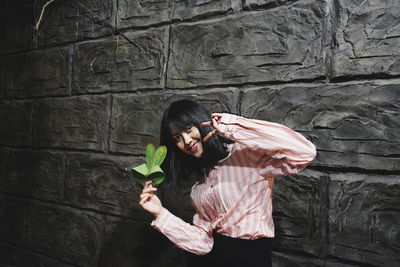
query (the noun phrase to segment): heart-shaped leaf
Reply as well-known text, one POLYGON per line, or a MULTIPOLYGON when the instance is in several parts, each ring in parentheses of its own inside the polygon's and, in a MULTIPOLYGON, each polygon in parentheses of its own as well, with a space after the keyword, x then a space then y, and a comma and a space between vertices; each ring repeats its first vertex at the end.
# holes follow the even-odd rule
POLYGON ((134 177, 137 181, 143 184, 148 180, 152 180, 153 185, 158 185, 164 181, 165 175, 163 171, 160 166, 164 160, 167 154, 167 150, 166 146, 159 146, 156 151, 153 144, 148 144, 146 147, 146 163, 131 169, 134 177))
POLYGON ((132 172, 135 179, 140 183, 144 184, 147 179, 148 173, 149 172, 147 167, 145 163, 134 168, 132 168, 132 172))
POLYGON ((166 156, 167 152, 167 147, 165 146, 162 146, 158 147, 155 153, 154 159, 154 163, 153 166, 160 166, 164 160, 166 156))
POLYGON ((165 176, 163 170, 157 165, 153 167, 153 168, 149 173, 147 177, 148 180, 152 180, 153 184, 153 185, 157 185, 164 181, 165 176))
POLYGON ((155 149, 155 148, 153 144, 148 144, 146 147, 146 163, 147 167, 149 170, 154 166, 153 161, 154 163, 155 149))
POLYGON ((156 186, 160 184, 164 181, 165 177, 163 174, 162 176, 158 177, 152 179, 152 184, 156 186))
POLYGON ((148 175, 149 171, 146 165, 147 164, 144 164, 140 165, 134 168, 132 168, 132 170, 134 173, 134 174, 145 177, 148 175))

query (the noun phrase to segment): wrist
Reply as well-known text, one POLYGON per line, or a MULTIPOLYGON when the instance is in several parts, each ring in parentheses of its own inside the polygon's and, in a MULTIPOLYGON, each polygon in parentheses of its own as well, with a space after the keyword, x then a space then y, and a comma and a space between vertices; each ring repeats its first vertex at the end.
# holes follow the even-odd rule
POLYGON ((153 211, 153 215, 157 218, 162 212, 164 208, 162 206, 160 209, 154 212, 153 211))

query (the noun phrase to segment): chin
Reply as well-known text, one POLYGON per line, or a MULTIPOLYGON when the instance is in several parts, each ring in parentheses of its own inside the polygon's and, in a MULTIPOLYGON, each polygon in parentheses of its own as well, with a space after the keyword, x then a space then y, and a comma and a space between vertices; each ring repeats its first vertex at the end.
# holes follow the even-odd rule
POLYGON ((199 150, 192 154, 191 155, 191 156, 196 158, 199 159, 203 156, 204 153, 202 145, 200 148, 199 146, 199 150))
POLYGON ((202 157, 202 152, 201 154, 196 154, 192 156, 199 159, 202 157))

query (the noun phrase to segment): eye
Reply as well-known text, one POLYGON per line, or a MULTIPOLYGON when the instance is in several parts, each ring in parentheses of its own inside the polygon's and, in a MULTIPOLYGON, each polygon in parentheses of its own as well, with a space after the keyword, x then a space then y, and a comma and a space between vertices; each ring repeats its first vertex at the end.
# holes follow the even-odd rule
POLYGON ((186 127, 186 132, 189 133, 192 131, 193 125, 190 125, 186 127))
POLYGON ((181 138, 181 136, 179 135, 175 135, 171 138, 176 142, 179 142, 181 138))

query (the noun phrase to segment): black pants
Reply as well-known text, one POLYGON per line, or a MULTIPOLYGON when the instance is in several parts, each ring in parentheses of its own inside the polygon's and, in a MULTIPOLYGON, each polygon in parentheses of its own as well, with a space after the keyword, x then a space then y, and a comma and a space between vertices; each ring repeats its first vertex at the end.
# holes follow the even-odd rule
POLYGON ((217 234, 214 234, 214 245, 212 251, 206 255, 198 256, 189 252, 187 267, 214 267, 212 266, 221 267, 271 267, 270 238, 263 238, 252 240, 248 240, 229 237, 217 234))

